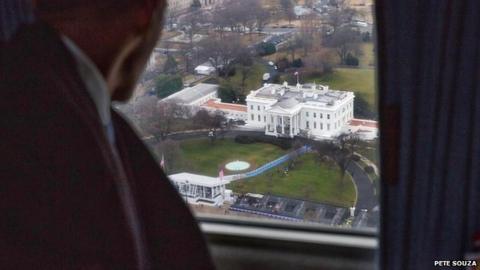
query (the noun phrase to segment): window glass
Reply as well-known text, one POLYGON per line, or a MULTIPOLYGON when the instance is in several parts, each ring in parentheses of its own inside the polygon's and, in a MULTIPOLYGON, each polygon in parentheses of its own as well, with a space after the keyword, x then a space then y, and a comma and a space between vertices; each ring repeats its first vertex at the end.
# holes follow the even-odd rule
POLYGON ((173 1, 166 15, 163 34, 148 62, 145 72, 138 85, 135 95, 129 103, 116 105, 135 125, 176 188, 195 213, 201 213, 312 223, 351 228, 374 227, 378 224, 379 167, 376 98, 374 79, 375 69, 372 0, 316 0, 312 1, 234 0, 196 1, 173 1), (309 119, 310 111, 315 119, 309 119))

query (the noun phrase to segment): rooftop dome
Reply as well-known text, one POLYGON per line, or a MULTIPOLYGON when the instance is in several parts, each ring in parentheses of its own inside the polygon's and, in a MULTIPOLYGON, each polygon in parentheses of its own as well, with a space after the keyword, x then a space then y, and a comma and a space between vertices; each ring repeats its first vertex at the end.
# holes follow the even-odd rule
POLYGON ((293 98, 285 98, 287 99, 282 99, 276 104, 282 108, 289 109, 294 107, 300 103, 297 99, 293 98))

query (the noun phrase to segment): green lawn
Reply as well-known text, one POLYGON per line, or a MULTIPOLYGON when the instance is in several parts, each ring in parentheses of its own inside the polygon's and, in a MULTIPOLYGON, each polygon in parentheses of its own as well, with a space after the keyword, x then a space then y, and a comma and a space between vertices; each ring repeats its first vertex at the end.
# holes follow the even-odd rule
MULTIPOLYGON (((334 165, 319 164, 314 154, 306 154, 298 159, 295 168, 286 175, 277 172, 277 167, 257 177, 234 182, 229 186, 236 192, 268 193, 295 198, 304 199, 347 207, 354 204, 356 196, 354 185, 349 175, 346 175, 342 185, 339 179, 339 169, 334 165)), ((239 144, 230 139, 218 140, 212 145, 208 139, 183 140, 180 145, 183 164, 177 171, 184 171, 212 176, 217 176, 220 168, 230 161, 239 160, 248 161, 251 165, 251 170, 283 155, 287 152, 273 145, 264 143, 244 144, 239 144)), ((226 176, 232 172, 225 171, 226 176)))
POLYGON ((333 165, 319 164, 316 160, 314 154, 306 154, 300 158, 295 168, 286 175, 280 172, 275 168, 257 177, 241 180, 233 182, 230 186, 234 191, 244 193, 249 192, 254 193, 267 194, 267 193, 295 198, 304 199, 348 207, 352 206, 356 199, 356 193, 354 185, 348 173, 342 183, 340 180, 339 168, 333 165))
POLYGON ((376 97, 374 77, 374 69, 368 68, 336 68, 332 73, 319 77, 313 77, 305 78, 305 82, 315 82, 319 84, 325 84, 330 86, 330 88, 337 90, 345 90, 354 91, 356 95, 361 95, 373 108, 376 102, 376 97))
POLYGON ((361 45, 361 49, 363 54, 359 57, 360 63, 360 67, 365 68, 370 67, 370 68, 374 67, 375 63, 375 57, 373 47, 373 43, 369 42, 370 43, 362 43, 361 45))
MULTIPOLYGON (((230 161, 239 160, 246 161, 251 164, 250 170, 269 162, 287 153, 278 147, 270 144, 261 143, 247 144, 241 144, 235 143, 233 139, 219 139, 212 145, 208 139, 196 139, 190 140, 182 141, 180 146, 184 165, 182 169, 189 172, 213 176, 218 176, 219 169, 230 161)), ((225 170, 225 175, 234 173, 225 170)))

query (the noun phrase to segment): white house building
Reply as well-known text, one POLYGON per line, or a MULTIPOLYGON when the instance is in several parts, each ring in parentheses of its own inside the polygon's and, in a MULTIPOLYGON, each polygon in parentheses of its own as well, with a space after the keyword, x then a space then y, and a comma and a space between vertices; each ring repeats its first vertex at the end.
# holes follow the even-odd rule
POLYGON ((214 84, 201 83, 191 87, 187 87, 178 92, 175 93, 169 96, 164 99, 166 101, 174 101, 182 105, 198 107, 210 100, 217 98, 218 85, 214 84))
POLYGON ((182 173, 169 175, 170 180, 177 189, 182 197, 190 204, 204 204, 216 206, 223 205, 224 201, 230 201, 231 191, 225 188, 229 181, 218 178, 188 173, 182 173))
POLYGON ((353 133, 357 135, 359 139, 366 140, 373 140, 377 138, 378 136, 378 125, 377 121, 370 120, 366 119, 352 119, 349 124, 345 131, 347 133, 353 133))
POLYGON ((248 121, 247 108, 245 105, 228 103, 221 102, 221 100, 217 98, 218 99, 212 99, 202 105, 201 107, 211 112, 221 111, 227 119, 248 121))
POLYGON ((239 104, 223 103, 217 96, 218 89, 219 85, 214 84, 201 83, 194 86, 185 88, 180 91, 165 98, 164 101, 173 101, 177 103, 190 108, 190 112, 194 114, 200 110, 204 109, 212 113, 219 111, 221 111, 227 119, 247 121, 247 106, 239 104))
POLYGON ((340 134, 353 118, 354 100, 354 92, 331 90, 327 86, 312 84, 308 84, 293 86, 284 83, 283 85, 275 84, 266 84, 261 88, 252 92, 248 95, 246 100, 247 104, 248 124, 254 126, 264 128, 266 134, 279 137, 293 137, 300 134, 310 136, 314 138, 332 138, 340 134))

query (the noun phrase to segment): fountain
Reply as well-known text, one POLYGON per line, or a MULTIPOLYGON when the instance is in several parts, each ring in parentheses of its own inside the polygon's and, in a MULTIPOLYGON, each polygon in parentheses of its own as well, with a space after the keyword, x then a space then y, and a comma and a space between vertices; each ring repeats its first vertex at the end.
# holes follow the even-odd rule
POLYGON ((236 160, 237 161, 230 162, 225 165, 225 168, 230 171, 243 171, 248 169, 249 167, 250 169, 250 165, 249 163, 244 161, 236 160))

